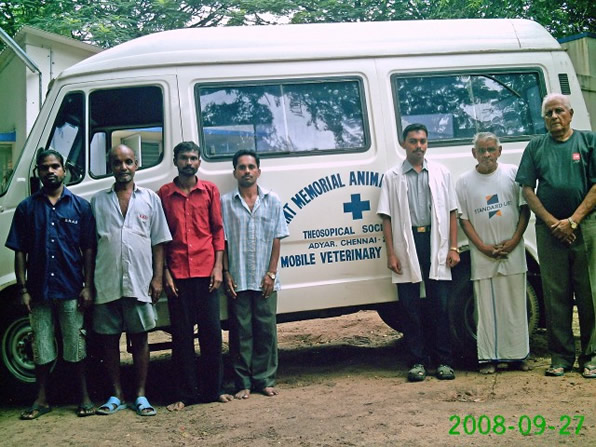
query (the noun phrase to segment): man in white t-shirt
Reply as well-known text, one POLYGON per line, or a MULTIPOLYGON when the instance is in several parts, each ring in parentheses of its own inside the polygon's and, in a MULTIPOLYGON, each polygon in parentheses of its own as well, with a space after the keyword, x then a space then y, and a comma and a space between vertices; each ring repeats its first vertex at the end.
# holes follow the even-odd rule
POLYGON ((511 367, 527 371, 528 367, 525 361, 529 354, 529 339, 526 306, 526 262, 523 235, 527 227, 530 213, 527 205, 521 196, 520 186, 515 182, 517 166, 497 163, 502 150, 497 136, 489 132, 475 134, 472 152, 478 163, 475 168, 463 174, 457 182, 456 189, 459 203, 460 223, 470 242, 471 266, 471 278, 473 282, 478 317, 477 334, 477 349, 480 372, 484 374, 494 374, 497 362, 510 362, 511 367))

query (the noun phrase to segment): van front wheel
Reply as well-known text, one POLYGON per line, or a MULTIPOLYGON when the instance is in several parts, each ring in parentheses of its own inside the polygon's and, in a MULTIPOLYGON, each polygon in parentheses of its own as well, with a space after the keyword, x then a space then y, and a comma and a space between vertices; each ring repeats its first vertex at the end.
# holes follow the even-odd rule
POLYGON ((0 356, 0 372, 2 393, 12 397, 29 398, 35 393, 35 367, 33 359, 32 342, 32 332, 28 317, 25 311, 20 309, 20 306, 12 306, 0 320, 0 356))

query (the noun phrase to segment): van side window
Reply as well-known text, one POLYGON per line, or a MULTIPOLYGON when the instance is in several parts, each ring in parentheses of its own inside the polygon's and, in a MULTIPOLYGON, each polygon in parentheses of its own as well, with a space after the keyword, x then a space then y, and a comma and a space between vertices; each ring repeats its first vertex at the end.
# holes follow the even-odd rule
POLYGON ((491 131, 503 139, 524 139, 533 135, 546 133, 541 114, 541 101, 544 90, 539 72, 499 73, 481 73, 393 76, 393 85, 396 102, 399 132, 410 123, 424 123, 429 131, 429 142, 438 141, 442 143, 468 141, 478 132, 491 131))
POLYGON ((66 95, 63 100, 53 125, 48 141, 45 146, 45 149, 52 149, 57 151, 64 157, 64 161, 66 173, 65 184, 69 185, 77 183, 83 179, 85 171, 85 152, 84 148, 85 132, 84 94, 81 92, 74 92, 66 95))
POLYGON ((107 158, 110 148, 119 144, 125 144, 134 150, 139 164, 139 169, 149 168, 158 164, 163 156, 163 131, 164 127, 163 96, 161 88, 156 86, 122 88, 97 90, 89 94, 90 148, 90 172, 93 177, 102 177, 112 174, 107 158))
POLYGON ((367 149, 369 139, 366 121, 362 86, 360 80, 350 79, 335 80, 313 80, 247 85, 232 84, 212 86, 196 85, 195 92, 198 108, 200 132, 206 158, 231 157, 238 149, 247 149, 266 154, 288 154, 297 155, 319 151, 326 153, 334 151, 358 151, 367 149))

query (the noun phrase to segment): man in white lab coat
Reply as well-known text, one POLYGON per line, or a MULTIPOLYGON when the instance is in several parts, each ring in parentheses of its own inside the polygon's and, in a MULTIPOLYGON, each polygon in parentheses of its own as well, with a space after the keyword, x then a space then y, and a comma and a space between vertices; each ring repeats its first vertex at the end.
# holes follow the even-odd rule
POLYGON ((428 141, 428 129, 422 124, 411 124, 404 129, 402 145, 406 152, 406 159, 385 173, 377 211, 383 221, 383 230, 386 242, 388 267, 392 272, 392 282, 397 284, 402 324, 411 367, 408 374, 408 381, 424 381, 431 361, 437 364, 437 379, 450 380, 456 378, 452 366, 452 356, 449 338, 450 328, 448 313, 448 302, 450 291, 451 269, 460 262, 457 242, 457 199, 450 173, 444 167, 425 158, 428 141), (427 298, 421 298, 420 287, 423 281, 427 298))

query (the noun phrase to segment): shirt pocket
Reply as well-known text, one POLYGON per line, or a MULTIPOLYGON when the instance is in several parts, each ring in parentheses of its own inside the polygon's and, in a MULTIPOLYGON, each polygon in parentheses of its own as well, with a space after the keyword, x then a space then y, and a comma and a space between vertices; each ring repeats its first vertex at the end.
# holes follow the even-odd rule
POLYGON ((128 223, 129 228, 131 232, 138 236, 145 238, 150 238, 151 232, 151 217, 149 213, 143 212, 136 212, 134 216, 130 216, 132 217, 128 223))
POLYGON ((82 223, 78 214, 61 211, 57 213, 58 236, 69 242, 69 244, 79 245, 81 234, 81 227, 82 223))
POLYGON ((191 201, 189 209, 191 214, 190 218, 190 222, 192 222, 192 228, 195 232, 199 234, 206 233, 210 233, 210 212, 209 214, 210 205, 209 200, 202 196, 200 199, 191 201))

